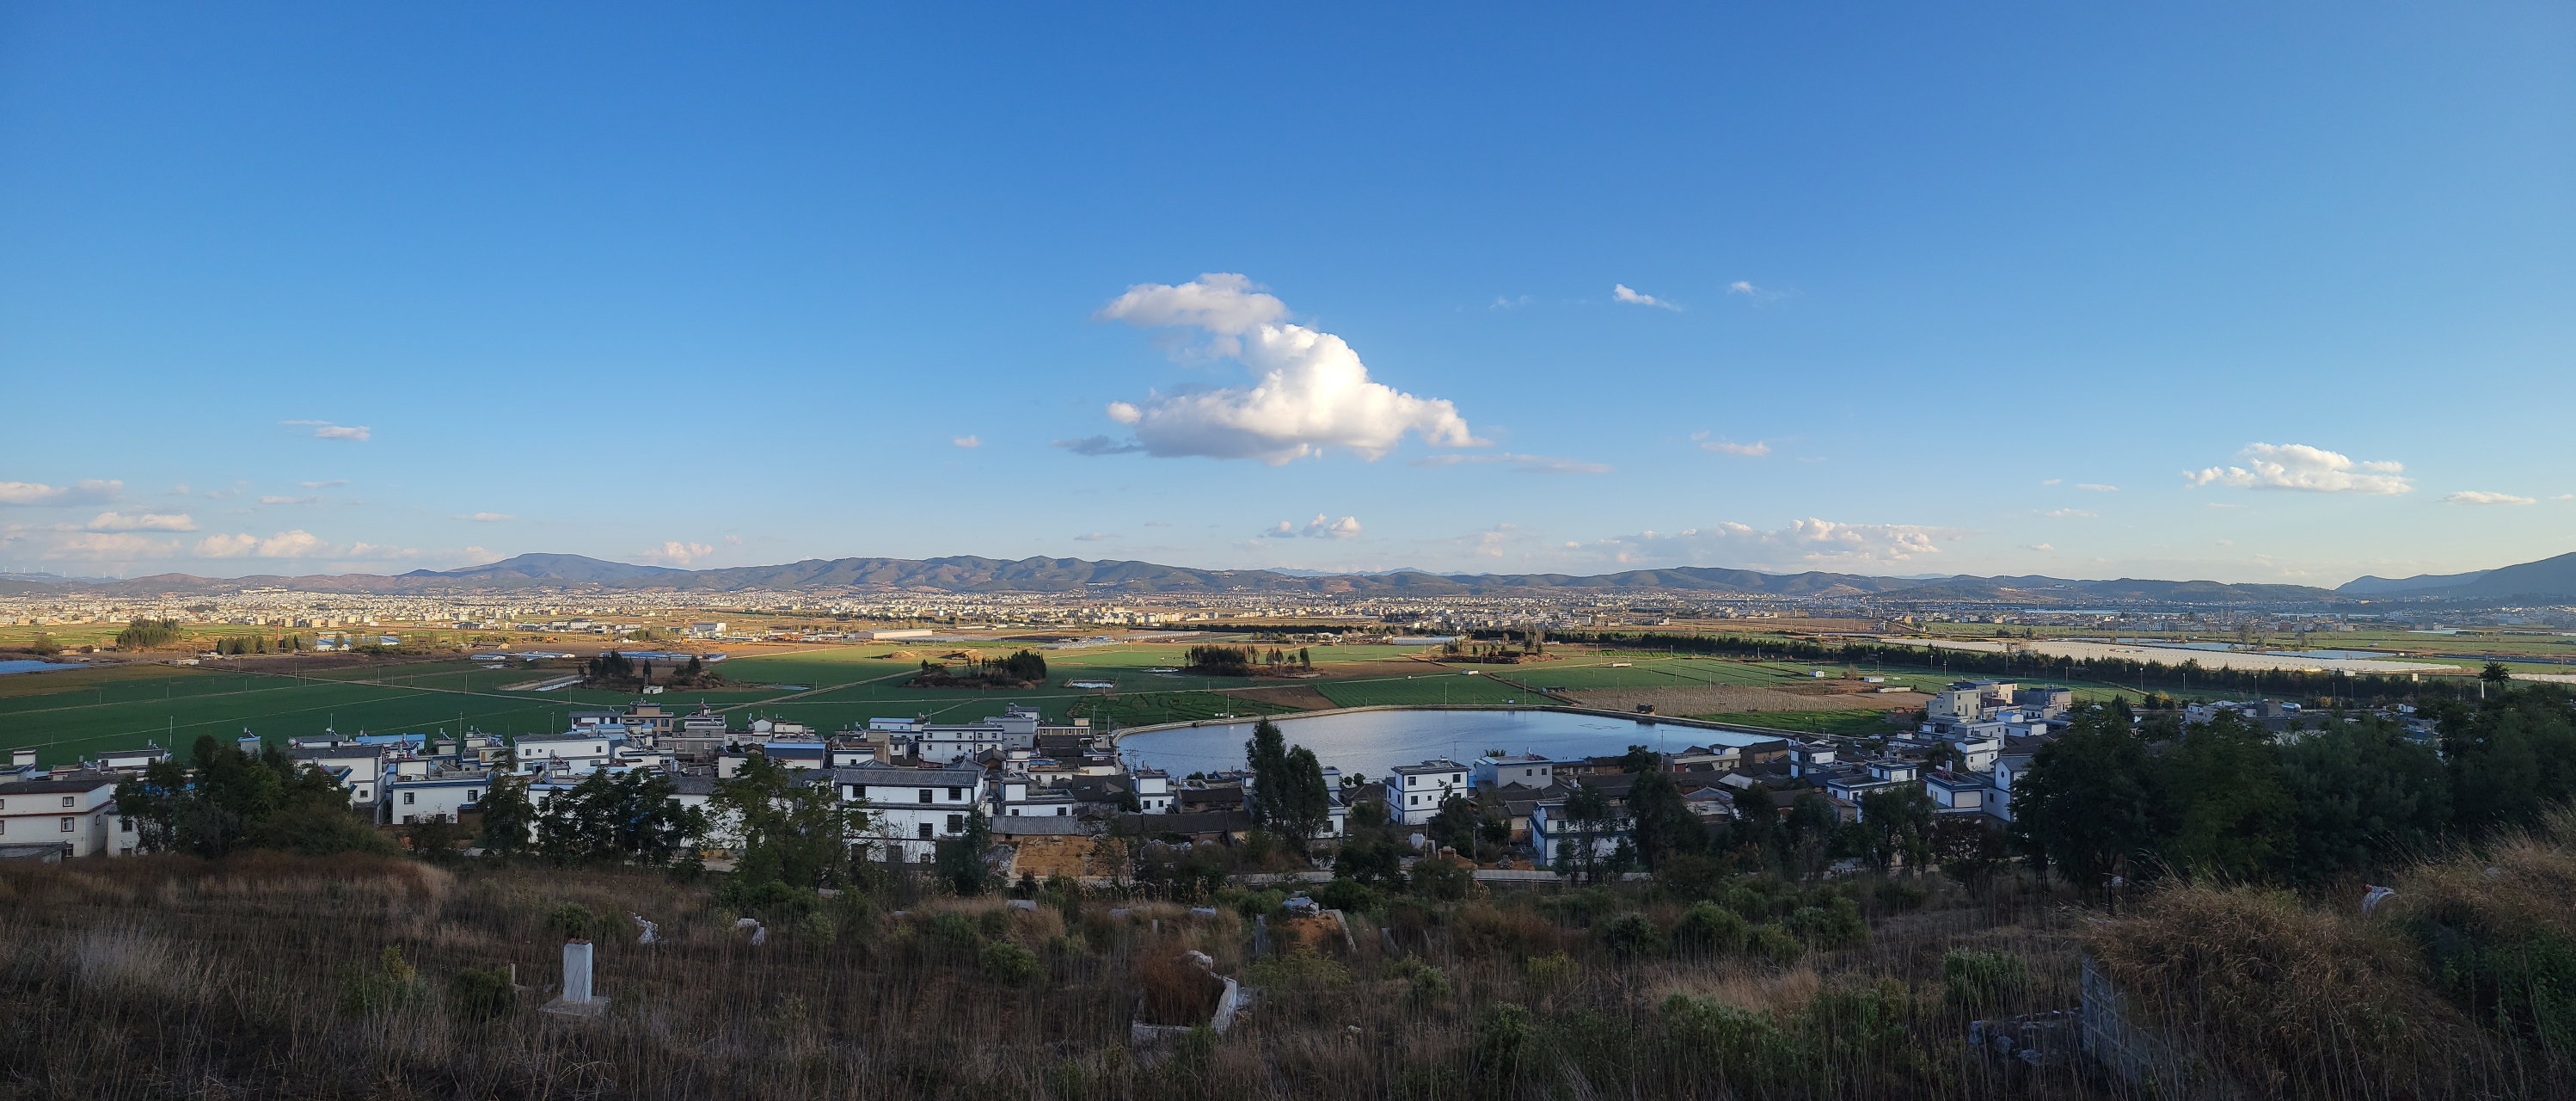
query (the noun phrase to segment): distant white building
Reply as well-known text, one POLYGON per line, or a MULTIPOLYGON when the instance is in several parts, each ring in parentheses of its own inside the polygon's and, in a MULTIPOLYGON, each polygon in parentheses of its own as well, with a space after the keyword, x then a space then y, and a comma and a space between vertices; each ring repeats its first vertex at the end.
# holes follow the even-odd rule
POLYGON ((520 737, 514 745, 514 759, 521 770, 565 770, 578 773, 592 772, 610 760, 612 744, 619 739, 604 733, 592 733, 603 728, 594 728, 557 735, 536 735, 520 737))
POLYGON ((0 845, 64 845, 70 858, 119 851, 110 833, 122 838, 122 854, 133 853, 133 833, 115 814, 114 790, 124 776, 86 770, 38 779, 24 779, 0 783, 0 845))
POLYGON ((390 823, 413 824, 427 822, 440 815, 453 823, 464 811, 478 809, 482 797, 491 790, 492 774, 484 771, 454 772, 439 770, 425 776, 396 778, 386 782, 385 816, 390 823))
POLYGON ((963 837, 968 813, 978 810, 986 799, 986 774, 980 767, 904 768, 881 766, 830 769, 828 778, 844 801, 862 803, 872 822, 861 840, 883 845, 907 862, 926 862, 935 854, 936 842, 963 837))
POLYGON ((1409 825, 1427 824, 1438 812, 1443 801, 1452 794, 1464 796, 1469 792, 1469 766, 1445 759, 1438 759, 1418 764, 1395 766, 1387 786, 1394 798, 1397 821, 1409 825))

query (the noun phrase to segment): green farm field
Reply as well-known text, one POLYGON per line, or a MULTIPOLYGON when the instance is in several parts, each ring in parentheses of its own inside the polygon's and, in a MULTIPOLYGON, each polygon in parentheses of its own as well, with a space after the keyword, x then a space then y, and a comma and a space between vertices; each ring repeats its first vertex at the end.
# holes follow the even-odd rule
POLYGON ((1472 704, 1493 705, 1512 701, 1535 703, 1548 702, 1540 695, 1496 681, 1487 676, 1454 673, 1417 675, 1409 678, 1370 679, 1306 682, 1340 707, 1407 705, 1472 704))
POLYGON ((1781 711, 1700 715, 1691 717, 1708 721, 1792 731, 1865 737, 1886 735, 1896 732, 1899 728, 1886 722, 1882 711, 1868 710, 1846 711, 1781 711))

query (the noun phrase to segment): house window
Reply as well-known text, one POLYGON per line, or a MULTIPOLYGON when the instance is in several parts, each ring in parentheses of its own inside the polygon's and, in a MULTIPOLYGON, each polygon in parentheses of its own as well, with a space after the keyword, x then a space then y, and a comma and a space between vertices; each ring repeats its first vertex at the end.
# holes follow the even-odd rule
POLYGON ((921 839, 929 839, 933 838, 933 826, 928 822, 921 822, 918 827, 918 832, 921 839))
POLYGON ((1020 816, 1020 809, 1016 807, 1012 807, 1007 812, 1009 816, 1020 816))
POLYGON ((131 819, 120 818, 119 821, 120 832, 129 833, 133 832, 133 823, 131 819))
POLYGON ((933 801, 933 793, 931 789, 919 789, 918 794, 918 802, 924 804, 933 801))
POLYGON ((465 801, 468 803, 478 802, 480 793, 479 790, 473 789, 468 789, 465 801))
POLYGON ((71 796, 63 796, 61 805, 66 808, 74 807, 75 803, 75 797, 71 796))
POLYGON ((60 826, 61 832, 74 832, 76 819, 76 816, 63 816, 60 820, 60 826))
POLYGON ((1419 777, 1411 776, 1407 776, 1407 786, 1417 786, 1419 781, 1419 777))
POLYGON ((1066 816, 1068 813, 1068 808, 1062 807, 1058 807, 1056 811, 1056 816, 1066 816))
POLYGON ((964 815, 947 815, 946 831, 951 834, 961 833, 964 825, 964 815))
POLYGON ((403 793, 402 802, 405 805, 413 805, 415 802, 415 793, 407 791, 403 793))
POLYGON ((947 789, 947 796, 950 801, 961 801, 964 797, 964 788, 953 786, 947 789))

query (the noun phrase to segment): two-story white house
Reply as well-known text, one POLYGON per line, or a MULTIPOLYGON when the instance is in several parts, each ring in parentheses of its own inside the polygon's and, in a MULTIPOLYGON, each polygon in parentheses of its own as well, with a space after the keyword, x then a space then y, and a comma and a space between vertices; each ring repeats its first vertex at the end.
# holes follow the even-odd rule
POLYGON ((2007 825, 2013 821, 2011 803, 2013 783, 2032 766, 2033 756, 2029 754, 2007 753, 1998 757, 1990 774, 1993 791, 1984 797, 1988 813, 2007 825))
POLYGON ((520 771, 559 770, 583 773, 595 771, 610 760, 615 739, 605 733, 575 731, 563 734, 522 736, 514 745, 514 760, 520 771))
POLYGON ((1129 773, 1139 810, 1144 813, 1171 813, 1177 798, 1172 789, 1169 774, 1157 769, 1138 769, 1129 773))
POLYGON ((936 842, 962 837, 969 812, 979 810, 986 798, 986 773, 978 767, 914 768, 865 766, 830 770, 830 780, 844 801, 862 803, 872 822, 863 836, 853 839, 882 845, 908 862, 926 862, 934 856, 936 842))
POLYGON ((1554 760, 1534 753, 1502 757, 1482 756, 1475 762, 1472 778, 1474 787, 1479 789, 1496 788, 1515 785, 1532 789, 1544 789, 1553 783, 1554 760))
POLYGON ((122 854, 132 854, 135 837, 115 813, 114 790, 123 777, 113 773, 86 771, 0 782, 0 845, 66 845, 68 857, 120 852, 114 837, 123 837, 122 854))
POLYGON ((1408 825, 1428 824, 1438 812, 1442 803, 1450 795, 1467 796, 1469 792, 1469 767, 1449 759, 1437 759, 1417 764, 1394 766, 1388 784, 1398 822, 1408 825))
POLYGON ((461 812, 478 809, 483 796, 491 789, 492 773, 485 771, 458 771, 439 769, 420 776, 399 776, 386 782, 385 820, 392 823, 417 824, 443 815, 449 822, 457 821, 461 812))
POLYGON ((319 748, 295 748, 288 751, 289 757, 330 774, 348 789, 350 808, 375 812, 380 805, 382 785, 388 774, 387 750, 380 746, 343 743, 319 748))

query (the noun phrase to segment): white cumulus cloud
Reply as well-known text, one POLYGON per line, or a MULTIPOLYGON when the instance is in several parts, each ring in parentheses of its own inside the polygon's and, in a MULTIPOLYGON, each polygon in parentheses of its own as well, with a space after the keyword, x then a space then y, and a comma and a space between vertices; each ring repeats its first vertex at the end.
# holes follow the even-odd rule
POLYGON ((2236 455, 2242 466, 2211 467, 2184 475, 2193 486, 2216 484, 2247 488, 2373 495, 2401 494, 2412 491, 2412 485, 2402 474, 2403 464, 2389 461, 2356 461, 2340 453, 2299 444, 2283 445, 2253 442, 2236 455))
POLYGON ((1293 522, 1284 520, 1258 534, 1255 538, 1295 538, 1301 536, 1309 538, 1352 538, 1362 534, 1362 527, 1355 517, 1345 516, 1336 521, 1321 513, 1317 513, 1301 532, 1293 522))
POLYGON ((191 516, 184 514, 139 514, 130 516, 111 511, 99 514, 85 526, 92 532, 160 531, 173 532, 189 532, 198 530, 198 526, 191 516))
POLYGON ((952 445, 961 448, 976 448, 982 446, 982 442, 978 436, 973 435, 952 438, 952 445))
POLYGON ((2535 498, 2485 491, 2458 491, 2448 495, 2443 499, 2447 503, 2481 505, 2530 505, 2538 503, 2535 498))
POLYGON ((1939 554, 1938 543, 1963 537, 1963 530, 1910 525, 1851 524, 1808 518, 1779 529, 1764 530, 1733 522, 1675 532, 1646 532, 1596 541, 1586 547, 1616 563, 1628 565, 1691 564, 1774 570, 1843 569, 1879 566, 1939 554))
POLYGON ((685 567, 714 553, 716 548, 708 544, 677 541, 667 541, 658 547, 641 552, 636 557, 650 564, 685 567))
MULTIPOLYGON (((1372 461, 1393 450, 1408 432, 1440 446, 1481 445, 1450 401, 1417 397, 1372 380, 1357 354, 1338 336, 1285 322, 1286 306, 1239 274, 1211 273, 1183 285, 1139 284, 1103 308, 1095 318, 1122 321, 1144 328, 1191 327, 1210 335, 1204 348, 1182 352, 1181 359, 1212 356, 1237 358, 1257 376, 1252 385, 1153 395, 1141 403, 1110 402, 1105 410, 1111 419, 1134 430, 1136 447, 1158 457, 1249 458, 1274 466, 1340 446, 1372 461)), ((1096 438, 1057 443, 1080 454, 1110 454, 1123 449, 1112 440, 1096 438)))
POLYGON ((2118 487, 2106 484, 2086 483, 2079 483, 2075 488, 2085 491, 2100 492, 2119 492, 2118 487))
POLYGON ((1676 304, 1637 291, 1622 284, 1614 284, 1613 293, 1614 299, 1623 303, 1643 305, 1677 311, 1682 308, 1676 304))
POLYGON ((59 487, 41 483, 0 481, 0 505, 46 506, 94 504, 114 501, 122 496, 122 481, 90 479, 81 481, 71 486, 59 487))
POLYGON ((208 535, 195 545, 193 555, 203 558, 298 558, 322 556, 337 553, 335 548, 300 528, 262 538, 250 533, 208 535))

